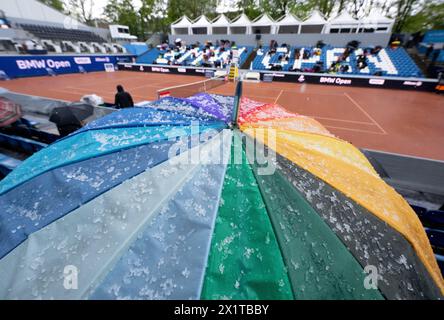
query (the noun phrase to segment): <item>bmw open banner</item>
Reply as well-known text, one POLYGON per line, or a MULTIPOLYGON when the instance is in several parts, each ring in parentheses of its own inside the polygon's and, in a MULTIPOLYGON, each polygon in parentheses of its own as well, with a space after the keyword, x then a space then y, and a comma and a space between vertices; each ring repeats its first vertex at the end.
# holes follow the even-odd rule
POLYGON ((9 78, 50 75, 57 74, 76 73, 102 71, 106 71, 105 65, 111 64, 115 65, 119 62, 125 62, 130 60, 132 56, 130 55, 94 55, 70 56, 66 55, 48 56, 4 56, 0 57, 0 70, 4 72, 9 78))

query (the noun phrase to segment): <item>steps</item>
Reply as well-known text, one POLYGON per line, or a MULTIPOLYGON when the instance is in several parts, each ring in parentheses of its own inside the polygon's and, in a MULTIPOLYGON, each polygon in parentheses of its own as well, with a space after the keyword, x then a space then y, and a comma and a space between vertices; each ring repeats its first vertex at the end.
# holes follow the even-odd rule
POLYGON ((251 62, 256 58, 257 54, 257 49, 254 49, 249 55, 243 64, 241 65, 241 69, 249 69, 250 67, 251 62))

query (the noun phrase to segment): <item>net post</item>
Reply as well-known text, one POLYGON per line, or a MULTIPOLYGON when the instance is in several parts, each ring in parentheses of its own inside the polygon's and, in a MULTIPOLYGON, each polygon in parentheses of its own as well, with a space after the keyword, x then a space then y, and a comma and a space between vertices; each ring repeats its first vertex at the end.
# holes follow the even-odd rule
POLYGON ((234 104, 233 113, 232 124, 235 128, 239 128, 238 121, 239 111, 240 103, 240 99, 242 95, 242 82, 241 80, 237 82, 236 87, 234 104))

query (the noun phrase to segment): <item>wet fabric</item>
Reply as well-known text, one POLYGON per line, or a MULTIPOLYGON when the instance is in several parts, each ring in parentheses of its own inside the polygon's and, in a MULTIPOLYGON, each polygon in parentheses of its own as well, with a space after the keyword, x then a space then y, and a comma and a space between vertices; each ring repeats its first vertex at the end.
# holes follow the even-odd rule
POLYGON ((0 196, 0 258, 26 239, 30 234, 44 227, 101 194, 111 189, 130 178, 167 160, 169 156, 169 152, 173 144, 183 143, 183 149, 187 150, 191 142, 162 141, 154 143, 120 151, 95 158, 90 159, 52 170, 41 175, 20 185, 12 191, 0 196))
POLYGON ((210 94, 211 97, 218 103, 222 106, 224 110, 227 110, 227 113, 230 117, 231 119, 233 111, 234 107, 234 102, 235 98, 232 96, 228 96, 216 94, 210 94))
POLYGON ((350 144, 334 137, 316 120, 286 111, 276 104, 267 104, 243 98, 240 104, 241 130, 227 128, 224 117, 233 112, 234 97, 202 93, 186 99, 166 98, 144 104, 143 108, 126 109, 104 118, 46 148, 29 159, 0 184, 0 299, 314 299, 443 299, 443 281, 421 224, 402 197, 384 183, 362 153, 350 144), (77 275, 78 290, 68 290, 70 271, 77 275), (232 133, 236 135, 230 148, 232 133))
MULTIPOLYGON (((245 153, 242 151, 242 162, 238 164, 234 163, 235 158, 233 153, 227 170, 222 193, 222 201, 219 209, 208 262, 201 299, 293 299, 291 287, 276 239, 256 182, 250 167, 246 162, 245 153)), ((238 136, 234 135, 237 150, 242 150, 242 145, 238 136)))
POLYGON ((183 99, 171 97, 165 97, 158 100, 141 104, 140 106, 146 108, 152 108, 156 110, 163 110, 181 114, 193 117, 197 117, 201 119, 218 120, 211 114, 197 107, 191 103, 183 99))
MULTIPOLYGON (((444 291, 444 282, 426 235, 418 218, 406 201, 381 179, 362 154, 352 145, 331 137, 316 135, 285 130, 277 130, 276 145, 269 145, 269 147, 285 157, 329 184, 367 209, 403 235, 411 243, 419 257, 443 293, 444 291)), ((263 143, 269 141, 266 129, 263 134, 255 137, 263 143)), ((246 129, 245 132, 254 136, 254 130, 246 129)))
MULTIPOLYGON (((90 299, 151 299, 199 299, 207 258, 224 177, 226 164, 222 163, 217 165, 201 165, 198 169, 178 191, 175 195, 156 215, 143 232, 131 246, 104 280, 91 295, 90 299)), ((231 133, 226 131, 223 143, 224 158, 228 160, 228 154, 230 149, 231 133)))
POLYGON ((20 184, 28 180, 49 170, 76 162, 121 150, 157 141, 180 136, 188 136, 192 134, 197 134, 204 131, 221 129, 225 125, 214 125, 216 126, 185 127, 168 127, 164 126, 156 127, 145 127, 113 129, 104 129, 96 131, 88 131, 80 133, 66 139, 57 142, 30 157, 20 166, 0 182, 0 195, 20 184))
MULTIPOLYGON (((6 256, 0 260, 0 298, 5 299, 25 298, 34 299, 82 299, 88 297, 93 289, 101 282, 111 268, 126 251, 158 210, 174 196, 180 188, 198 169, 198 165, 186 163, 191 150, 167 161, 121 184, 53 223, 29 236, 27 240, 6 256), (66 290, 63 286, 63 270, 68 264, 77 267, 79 286, 77 290, 66 290)), ((203 147, 203 154, 210 151, 208 149, 220 147, 220 140, 214 139, 203 147)))
POLYGON ((212 115, 216 118, 222 120, 226 122, 231 121, 232 108, 228 108, 225 104, 221 104, 216 101, 211 95, 204 93, 199 93, 187 98, 183 99, 188 102, 189 102, 198 108, 212 115))
MULTIPOLYGON (((304 198, 295 190, 284 176, 278 170, 271 174, 259 174, 258 167, 255 162, 254 168, 255 176, 258 183, 277 236, 283 256, 288 267, 288 272, 292 285, 295 299, 313 300, 336 299, 384 299, 377 290, 367 290, 364 285, 365 275, 363 269, 338 238, 329 226, 325 224, 316 212, 304 198)), ((248 154, 252 157, 254 149, 250 149, 248 154)), ((253 163, 253 157, 249 159, 253 163)))
POLYGON ((324 182, 282 156, 277 155, 277 167, 318 213, 323 220, 340 239, 364 269, 367 266, 375 266, 378 273, 381 277, 377 283, 378 288, 385 297, 390 300, 401 299, 436 299, 442 297, 441 292, 407 240, 383 221, 379 219, 370 212, 324 182))
POLYGON ((90 130, 130 127, 143 126, 160 126, 164 125, 173 126, 177 126, 190 125, 192 121, 200 121, 202 125, 209 124, 217 124, 216 119, 211 119, 211 120, 183 114, 178 112, 158 110, 149 108, 128 108, 130 109, 119 110, 119 111, 99 119, 83 127, 79 132, 90 130))

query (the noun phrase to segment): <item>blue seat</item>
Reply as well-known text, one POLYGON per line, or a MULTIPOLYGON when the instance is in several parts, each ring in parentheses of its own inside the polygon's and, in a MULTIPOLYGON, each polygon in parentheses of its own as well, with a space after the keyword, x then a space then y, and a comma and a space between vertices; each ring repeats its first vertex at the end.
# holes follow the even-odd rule
POLYGON ((430 210, 423 214, 423 215, 421 220, 425 226, 434 228, 439 230, 444 231, 444 211, 438 210, 430 210))
POLYGON ((421 219, 421 218, 427 211, 427 209, 423 207, 415 205, 410 205, 412 209, 413 209, 420 219, 421 219))
POLYGON ((47 146, 46 144, 29 139, 14 135, 9 135, 0 133, 0 146, 1 146, 15 150, 18 150, 27 154, 31 155, 36 152, 39 151, 47 146))
POLYGON ((5 176, 8 174, 18 166, 21 164, 21 161, 14 158, 8 156, 4 154, 0 153, 0 176, 5 176))
POLYGON ((444 256, 439 254, 435 254, 435 259, 436 257, 437 262, 442 274, 444 275, 444 256))
POLYGON ((425 228, 427 235, 432 246, 441 250, 444 250, 444 231, 442 230, 438 230, 429 228, 425 228))

